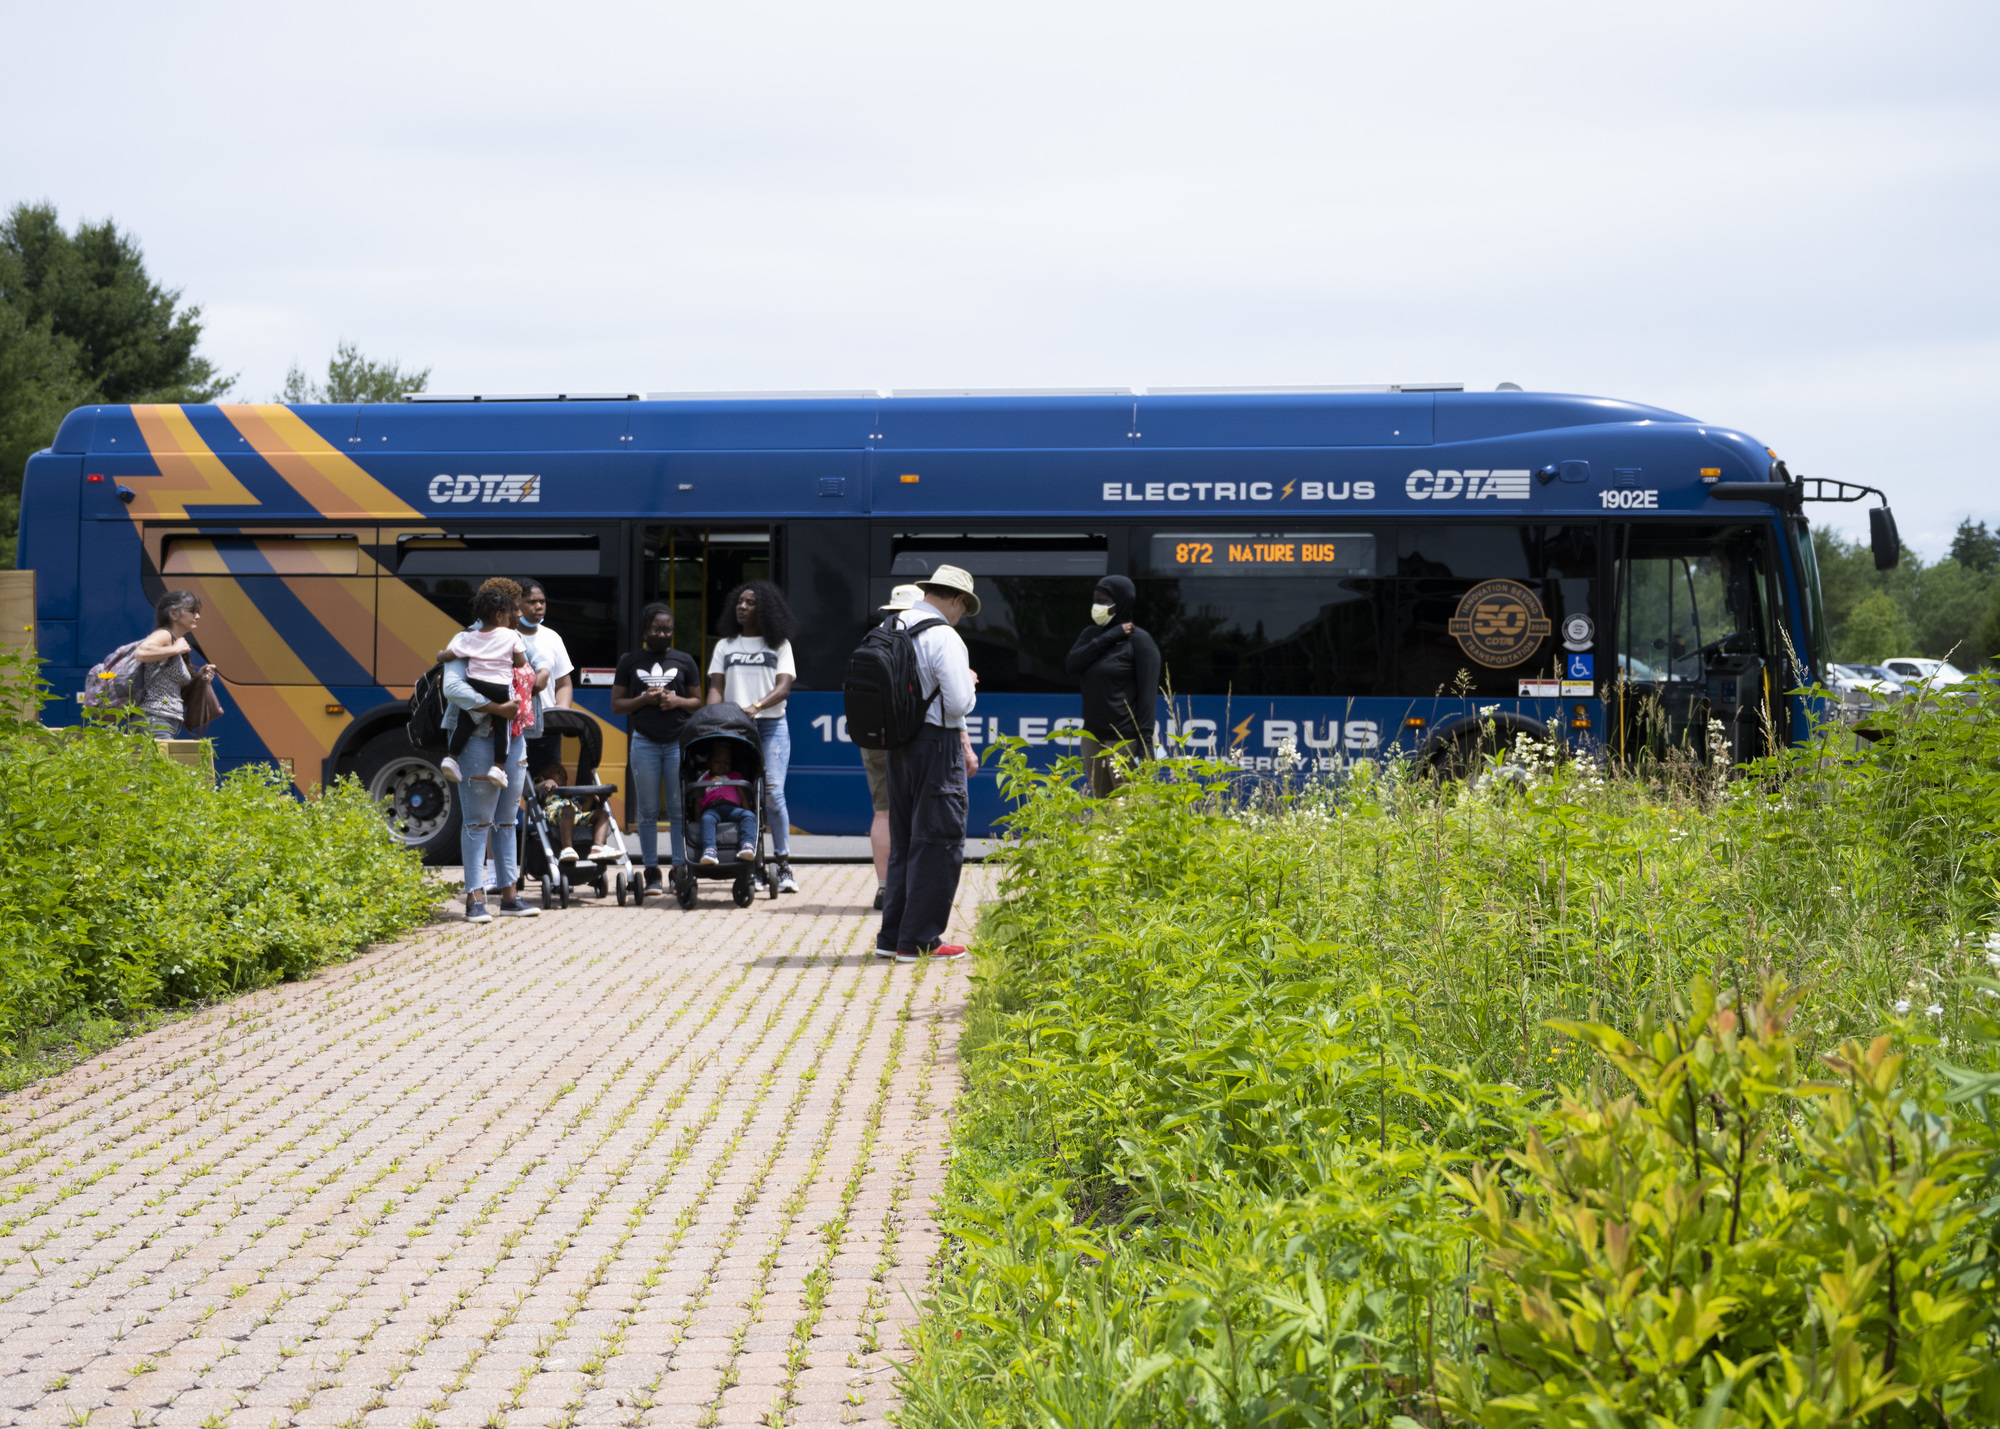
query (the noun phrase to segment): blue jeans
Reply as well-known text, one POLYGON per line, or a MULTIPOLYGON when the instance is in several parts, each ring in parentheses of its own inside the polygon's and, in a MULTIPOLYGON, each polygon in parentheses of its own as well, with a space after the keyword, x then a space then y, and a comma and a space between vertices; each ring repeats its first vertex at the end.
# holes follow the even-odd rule
POLYGON ((494 733, 491 729, 474 733, 463 751, 464 768, 483 770, 498 764, 509 777, 505 787, 469 780, 457 786, 462 803, 461 856, 467 889, 478 888, 490 847, 497 887, 518 886, 516 817, 527 775, 524 735, 507 738, 504 759, 496 758, 494 733))
POLYGON ((785 796, 785 785, 792 748, 792 742, 787 719, 782 717, 756 719, 764 763, 765 814, 772 833, 774 854, 781 862, 789 857, 789 816, 785 796))
POLYGON ((680 783, 681 749, 676 741, 659 742, 636 732, 630 736, 628 757, 634 783, 635 818, 643 862, 648 867, 658 866, 658 823, 664 808, 667 818, 672 863, 683 864, 685 855, 680 783))
POLYGON ((757 838, 757 821, 754 813, 746 807, 726 803, 711 805, 701 811, 700 818, 703 854, 715 849, 718 823, 725 820, 735 825, 738 831, 738 850, 747 847, 754 848, 757 838))

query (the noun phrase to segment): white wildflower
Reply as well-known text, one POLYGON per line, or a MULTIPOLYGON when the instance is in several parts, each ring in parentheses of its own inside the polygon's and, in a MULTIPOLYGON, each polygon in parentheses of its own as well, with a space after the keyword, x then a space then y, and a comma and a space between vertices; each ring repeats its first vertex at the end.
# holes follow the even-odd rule
POLYGON ((1934 1003, 1926 1008, 1926 1013, 1932 1017, 1941 1016, 1944 1010, 1941 1004, 1934 1003))
POLYGON ((1900 999, 1894 1004, 1893 1009, 1897 1014, 1907 1014, 1910 1010, 1912 1005, 1909 999, 1900 999))
POLYGON ((1988 952, 1986 956, 1990 966, 2000 970, 2000 952, 1988 952))

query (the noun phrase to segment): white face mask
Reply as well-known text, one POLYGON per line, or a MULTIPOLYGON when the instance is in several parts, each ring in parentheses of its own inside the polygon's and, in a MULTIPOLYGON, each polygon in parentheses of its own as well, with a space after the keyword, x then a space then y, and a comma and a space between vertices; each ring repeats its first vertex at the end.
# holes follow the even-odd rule
POLYGON ((1100 626, 1107 625, 1110 621, 1113 611, 1113 607, 1106 604, 1094 604, 1091 608, 1091 616, 1094 623, 1100 626))

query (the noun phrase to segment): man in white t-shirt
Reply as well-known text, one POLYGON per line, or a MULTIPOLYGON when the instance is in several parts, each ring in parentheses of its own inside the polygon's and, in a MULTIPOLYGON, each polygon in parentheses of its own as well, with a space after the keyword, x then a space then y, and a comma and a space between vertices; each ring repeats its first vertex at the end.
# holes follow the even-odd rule
POLYGON ((799 886, 789 866, 789 817, 785 791, 792 741, 785 715, 787 697, 797 672, 791 641, 797 625, 782 592, 768 581, 752 580, 737 587, 725 602, 719 640, 710 659, 708 704, 730 701, 744 708, 756 722, 764 760, 765 824, 771 835, 779 892, 796 892, 799 886))

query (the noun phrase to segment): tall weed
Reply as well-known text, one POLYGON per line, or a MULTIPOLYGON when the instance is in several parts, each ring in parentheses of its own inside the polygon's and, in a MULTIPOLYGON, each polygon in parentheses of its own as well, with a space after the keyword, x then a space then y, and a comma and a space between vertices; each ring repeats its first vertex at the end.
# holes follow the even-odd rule
POLYGON ((946 1222, 952 1230, 907 1382, 906 1423, 920 1425, 1710 1424, 1987 1423, 1995 1340, 1996 1046, 1988 947, 1999 739, 1986 697, 1908 711, 1887 739, 1862 750, 1832 731, 1725 784, 1706 777, 1619 778, 1553 750, 1470 785, 1363 767, 1338 786, 1271 798, 1230 765, 1172 760, 1103 803, 1082 796, 1070 768, 1039 775, 1010 753, 1002 775, 1019 799, 1002 898, 986 914, 946 1222))

